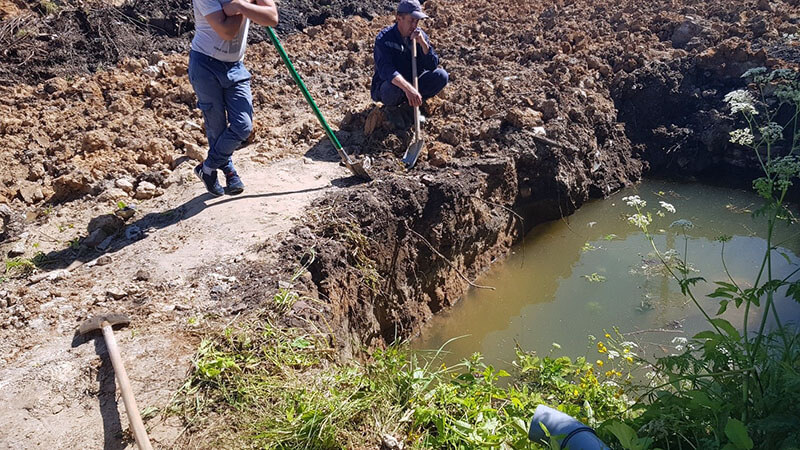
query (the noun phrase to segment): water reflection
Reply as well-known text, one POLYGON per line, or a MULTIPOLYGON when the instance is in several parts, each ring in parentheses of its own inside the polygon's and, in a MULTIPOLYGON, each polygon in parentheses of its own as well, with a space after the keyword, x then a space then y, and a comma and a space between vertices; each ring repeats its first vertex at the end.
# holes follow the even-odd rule
MULTIPOLYGON (((661 181, 647 181, 634 188, 620 192, 608 199, 590 203, 568 218, 541 225, 534 229, 509 259, 483 276, 477 283, 496 287, 495 291, 473 290, 451 310, 435 318, 412 344, 417 349, 434 349, 455 336, 469 335, 447 345, 446 363, 453 364, 478 350, 490 362, 503 366, 513 359, 515 344, 545 354, 555 341, 562 347, 557 353, 575 356, 587 354, 588 334, 601 335, 613 326, 644 344, 651 344, 649 352, 658 352, 676 336, 690 336, 705 328, 702 316, 680 291, 678 283, 665 276, 644 235, 625 220, 633 211, 620 199, 636 193, 648 202, 648 210, 656 211, 660 199, 673 204, 678 212, 654 217, 652 228, 659 231, 656 240, 659 249, 673 248, 683 255, 685 243, 694 275, 713 281, 727 279, 720 257, 722 244, 714 240, 721 235, 734 236, 725 246, 727 268, 737 282, 750 287, 766 247, 766 224, 753 218, 750 210, 760 203, 757 197, 749 192, 692 184, 683 184, 661 181), (696 225, 687 232, 688 241, 670 224, 677 219, 689 219, 696 225)), ((800 250, 799 226, 782 224, 776 230, 776 240, 786 257, 776 256, 772 261, 774 278, 786 276, 798 267, 800 250)), ((712 316, 718 310, 718 301, 705 297, 717 286, 701 282, 694 289, 698 299, 712 316)), ((781 297, 778 304, 781 315, 795 321, 800 317, 800 304, 781 297)), ((724 317, 741 328, 744 313, 731 306, 724 317)), ((750 323, 755 326, 759 315, 751 313, 750 323)))

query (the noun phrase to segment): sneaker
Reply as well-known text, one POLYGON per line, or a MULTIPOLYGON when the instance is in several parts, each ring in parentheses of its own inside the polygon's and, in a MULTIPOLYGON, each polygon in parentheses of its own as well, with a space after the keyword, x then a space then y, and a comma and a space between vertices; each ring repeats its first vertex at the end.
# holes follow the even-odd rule
POLYGON ((222 169, 226 179, 226 187, 227 193, 231 195, 235 195, 239 194, 243 191, 245 186, 242 181, 238 174, 231 164, 230 164, 222 169))
POLYGON ((220 184, 217 182, 217 173, 215 169, 211 174, 206 174, 203 170, 203 164, 201 163, 195 167, 194 172, 197 176, 204 184, 207 190, 211 195, 216 196, 221 196, 225 193, 220 184))

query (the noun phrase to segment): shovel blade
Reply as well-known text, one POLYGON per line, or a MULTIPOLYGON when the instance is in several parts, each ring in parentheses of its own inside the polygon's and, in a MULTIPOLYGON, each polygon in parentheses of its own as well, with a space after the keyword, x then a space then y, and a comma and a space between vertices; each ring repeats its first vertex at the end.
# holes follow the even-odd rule
POLYGON ((405 166, 410 169, 415 165, 424 145, 424 140, 418 139, 410 144, 402 160, 405 166))
POLYGON ((369 181, 372 179, 367 170, 371 167, 371 159, 368 157, 364 157, 364 159, 359 162, 352 159, 345 162, 346 167, 357 177, 369 181))

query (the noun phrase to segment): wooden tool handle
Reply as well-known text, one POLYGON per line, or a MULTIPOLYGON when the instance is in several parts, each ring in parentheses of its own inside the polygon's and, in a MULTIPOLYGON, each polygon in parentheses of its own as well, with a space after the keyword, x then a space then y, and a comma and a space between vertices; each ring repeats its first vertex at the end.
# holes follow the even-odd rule
POLYGON ((119 385, 122 395, 127 415, 139 450, 152 450, 147 433, 142 421, 130 384, 126 371, 124 367, 111 325, 105 323, 102 329, 105 341, 119 385))
MULTIPOLYGON (((418 94, 419 92, 418 84, 417 67, 417 43, 415 39, 411 39, 412 53, 412 71, 413 85, 418 94)), ((421 139, 420 125, 419 114, 419 107, 415 105, 414 110, 415 131, 416 141, 421 139)))

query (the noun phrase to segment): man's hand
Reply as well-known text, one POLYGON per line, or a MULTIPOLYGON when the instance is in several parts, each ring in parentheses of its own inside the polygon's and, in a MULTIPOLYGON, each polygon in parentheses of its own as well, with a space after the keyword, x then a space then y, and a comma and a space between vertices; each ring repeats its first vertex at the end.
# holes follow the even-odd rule
POLYGON ((278 23, 278 13, 277 8, 273 0, 231 0, 223 5, 223 11, 228 16, 235 16, 240 15, 245 17, 260 25, 267 26, 276 26, 278 23))
POLYGON ((223 4, 223 10, 226 16, 232 16, 241 15, 241 8, 240 6, 241 0, 231 0, 223 4))
POLYGON ((422 34, 422 30, 420 28, 416 28, 412 33, 410 37, 411 41, 414 41, 419 44, 424 54, 428 54, 429 51, 429 47, 422 34))
POLYGON ((411 86, 410 85, 406 91, 405 89, 405 94, 407 98, 409 105, 413 107, 417 107, 421 106, 422 102, 422 98, 418 91, 411 86))

